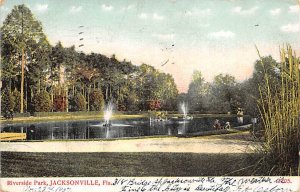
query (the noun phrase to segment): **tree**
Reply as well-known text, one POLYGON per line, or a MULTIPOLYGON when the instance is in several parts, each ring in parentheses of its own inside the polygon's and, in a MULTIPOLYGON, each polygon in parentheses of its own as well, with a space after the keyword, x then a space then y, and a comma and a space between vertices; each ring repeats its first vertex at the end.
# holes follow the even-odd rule
POLYGON ((138 94, 140 99, 143 104, 145 104, 146 101, 152 99, 157 99, 155 95, 155 87, 157 84, 156 80, 157 72, 154 67, 151 66, 146 64, 142 64, 139 68, 138 85, 137 83, 138 89, 138 94))
POLYGON ((16 88, 12 93, 12 94, 15 99, 14 113, 15 112, 20 112, 21 107, 20 100, 20 96, 21 98, 20 93, 16 88))
POLYGON ((34 44, 36 51, 32 53, 30 60, 30 65, 27 65, 28 71, 27 78, 27 84, 28 84, 33 88, 29 91, 31 91, 31 95, 32 95, 39 92, 43 89, 44 91, 48 86, 49 88, 49 81, 47 77, 49 77, 50 73, 49 69, 50 63, 50 56, 51 48, 47 41, 43 42, 41 42, 35 45, 34 44))
POLYGON ((21 71, 20 96, 20 112, 23 113, 24 109, 24 105, 23 101, 24 97, 25 65, 27 64, 31 64, 34 53, 39 49, 43 49, 42 46, 48 44, 45 36, 43 32, 41 23, 35 19, 33 15, 30 10, 23 4, 14 7, 11 12, 6 18, 1 28, 2 38, 2 54, 8 61, 12 61, 16 62, 15 65, 19 65, 17 64, 20 63, 15 61, 20 61, 21 65, 21 71))
POLYGON ((135 92, 132 93, 127 96, 126 97, 124 103, 126 110, 131 111, 137 111, 138 109, 138 98, 135 92))
POLYGON ((245 104, 245 112, 253 116, 258 116, 259 114, 258 108, 257 106, 257 102, 260 97, 259 88, 258 90, 259 85, 265 85, 266 83, 266 77, 268 78, 271 92, 274 92, 275 90, 279 90, 281 82, 280 71, 280 63, 279 63, 270 56, 265 56, 267 57, 261 57, 261 59, 257 60, 254 65, 254 70, 251 78, 241 84, 242 92, 243 92, 247 93, 244 98, 245 104))
POLYGON ((64 98, 65 106, 61 109, 68 111, 69 106, 69 88, 72 93, 71 97, 74 97, 75 93, 75 87, 77 80, 81 78, 78 72, 80 72, 80 61, 78 55, 80 54, 76 52, 74 46, 67 48, 63 47, 62 43, 58 42, 51 50, 50 59, 50 63, 51 91, 51 99, 55 104, 55 98, 64 98))
POLYGON ((238 89, 238 85, 234 77, 228 74, 220 74, 216 76, 215 75, 214 81, 212 85, 211 106, 212 109, 216 112, 226 113, 229 112, 235 113, 238 111, 236 111, 238 107, 241 107, 241 101, 239 95, 240 91, 238 89))
POLYGON ((74 111, 85 111, 86 109, 86 102, 84 97, 83 94, 79 93, 77 94, 76 94, 73 100, 73 103, 72 101, 74 111))
POLYGON ((207 83, 203 77, 201 72, 199 71, 194 71, 192 78, 192 82, 189 85, 188 93, 187 94, 187 98, 189 102, 189 106, 191 106, 191 110, 198 111, 207 111, 208 107, 208 96, 210 92, 210 88, 208 83, 207 83))
POLYGON ((2 56, 4 57, 1 57, 1 78, 4 90, 6 88, 12 90, 16 87, 15 85, 18 80, 18 76, 21 75, 17 72, 19 71, 18 66, 15 65, 15 63, 19 62, 15 59, 17 58, 9 58, 4 56, 9 54, 7 54, 10 50, 5 49, 6 53, 5 54, 3 49, 2 48, 2 56))
POLYGON ((61 42, 59 41, 53 48, 52 46, 50 57, 50 71, 51 87, 50 91, 51 95, 51 100, 53 104, 56 103, 61 103, 54 100, 55 90, 57 90, 57 94, 60 99, 61 97, 62 88, 61 85, 61 71, 63 66, 65 55, 64 49, 61 42))
POLYGON ((177 101, 178 92, 174 79, 170 74, 160 73, 159 74, 157 77, 157 82, 159 82, 157 85, 157 90, 155 91, 159 93, 158 97, 162 102, 162 109, 165 110, 175 110, 177 106, 176 100, 177 101))
POLYGON ((62 95, 55 95, 53 102, 53 111, 65 111, 67 106, 66 103, 66 97, 63 93, 62 95))
POLYGON ((101 91, 102 90, 95 90, 91 92, 89 96, 90 97, 89 101, 90 99, 90 107, 91 111, 99 111, 103 108, 104 104, 104 100, 103 95, 101 91))
POLYGON ((254 71, 252 77, 253 80, 255 84, 262 84, 262 85, 266 83, 265 76, 268 76, 270 83, 273 84, 273 89, 274 88, 280 84, 280 64, 270 56, 265 56, 267 57, 262 57, 261 60, 257 60, 255 63, 254 67, 254 71))
MULTIPOLYGON (((140 107, 145 110, 150 109, 145 106, 154 106, 159 103, 159 108, 166 109, 172 109, 176 108, 176 104, 175 104, 178 93, 173 77, 169 74, 162 73, 157 70, 153 67, 146 64, 142 64, 139 68, 137 79, 136 88, 137 86, 136 92, 139 98, 141 106, 140 107), (151 103, 151 105, 148 104, 151 103)), ((157 109, 158 107, 153 107, 157 109)))
POLYGON ((56 104, 56 110, 68 110, 68 99, 73 97, 73 110, 85 110, 85 108, 94 110, 99 109, 98 101, 102 94, 106 101, 113 100, 120 109, 125 110, 131 110, 146 109, 146 105, 148 101, 159 101, 161 109, 170 110, 176 108, 176 100, 178 93, 173 77, 168 74, 162 73, 152 66, 145 64, 139 66, 135 66, 131 63, 124 60, 120 62, 114 54, 110 57, 95 53, 88 54, 76 52, 75 45, 65 49, 59 41, 54 47, 50 46, 43 31, 41 23, 34 18, 30 10, 24 5, 19 5, 14 7, 10 14, 6 18, 1 29, 2 38, 1 45, 1 52, 2 56, 1 60, 3 68, 2 73, 3 88, 8 88, 11 90, 20 90, 14 93, 15 97, 19 99, 15 108, 22 113, 26 104, 24 101, 31 105, 25 110, 35 111, 33 104, 34 96, 43 91, 48 91, 51 95, 51 105, 56 104), (81 93, 81 95, 74 98, 76 93, 81 93))
POLYGON ((43 90, 44 91, 42 91, 38 93, 34 96, 33 101, 34 111, 37 112, 47 112, 51 111, 52 105, 52 104, 49 93, 48 92, 43 90))

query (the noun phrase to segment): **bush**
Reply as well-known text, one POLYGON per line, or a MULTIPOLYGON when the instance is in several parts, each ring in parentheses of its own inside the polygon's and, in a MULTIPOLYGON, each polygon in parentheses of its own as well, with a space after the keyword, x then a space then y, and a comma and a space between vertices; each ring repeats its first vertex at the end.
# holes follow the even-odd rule
POLYGON ((85 111, 86 109, 86 101, 84 96, 82 95, 84 94, 78 93, 80 94, 76 94, 76 95, 73 99, 72 103, 73 109, 73 111, 85 111))
POLYGON ((90 98, 90 110, 93 111, 101 111, 99 110, 103 109, 104 104, 104 100, 102 92, 98 90, 94 90, 94 92, 93 90, 89 96, 90 98))
POLYGON ((48 92, 46 91, 42 91, 38 93, 34 96, 33 101, 33 103, 34 111, 39 112, 48 112, 50 111, 52 106, 50 96, 48 92))
POLYGON ((2 112, 6 113, 7 112, 11 112, 9 111, 14 110, 15 106, 15 98, 10 90, 11 89, 4 89, 2 92, 1 102, 2 112))
POLYGON ((66 103, 67 98, 65 96, 61 95, 57 95, 54 97, 53 106, 53 110, 56 111, 65 111, 67 106, 66 103))
POLYGON ((161 109, 161 101, 159 100, 149 100, 147 101, 148 109, 153 110, 157 110, 161 109))

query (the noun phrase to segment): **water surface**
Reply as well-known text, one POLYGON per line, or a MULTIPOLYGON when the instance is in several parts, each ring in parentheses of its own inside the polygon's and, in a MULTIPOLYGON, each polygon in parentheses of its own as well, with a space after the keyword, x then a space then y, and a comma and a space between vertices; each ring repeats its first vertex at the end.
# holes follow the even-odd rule
MULTIPOLYGON (((199 118, 195 118, 191 120, 175 119, 169 119, 168 121, 158 122, 151 121, 147 118, 140 118, 120 120, 111 120, 112 126, 108 127, 103 126, 104 122, 103 120, 87 120, 47 122, 29 123, 3 124, 1 126, 1 132, 21 132, 26 133, 27 140, 68 140, 81 139, 120 138, 133 137, 156 136, 172 136, 183 135, 191 133, 214 130, 213 125, 215 118, 213 117, 203 117, 199 118)), ((228 120, 233 127, 238 125, 236 117, 228 117, 218 118, 223 126, 228 120)), ((249 118, 244 118, 244 125, 250 122, 249 118)))

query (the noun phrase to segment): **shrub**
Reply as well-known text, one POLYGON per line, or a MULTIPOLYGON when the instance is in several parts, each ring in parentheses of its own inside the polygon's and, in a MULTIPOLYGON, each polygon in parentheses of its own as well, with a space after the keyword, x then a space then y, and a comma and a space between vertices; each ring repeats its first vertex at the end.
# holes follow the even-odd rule
POLYGON ((40 92, 35 95, 33 99, 33 103, 34 111, 39 112, 48 112, 50 111, 52 106, 50 96, 48 92, 43 90, 43 91, 40 92))
POLYGON ((147 101, 148 107, 150 110, 157 110, 161 109, 161 101, 159 100, 149 100, 147 101))
POLYGON ((77 93, 73 99, 72 106, 73 106, 73 110, 76 111, 85 111, 86 109, 86 101, 84 96, 82 95, 84 94, 79 93, 78 95, 77 93))
POLYGON ((67 108, 66 102, 67 98, 65 96, 61 95, 57 95, 54 97, 53 106, 53 110, 56 111, 66 111, 66 106, 67 108))
POLYGON ((14 110, 15 106, 15 98, 10 90, 11 89, 5 89, 2 91, 1 104, 2 112, 6 113, 7 112, 11 112, 9 111, 14 110))
POLYGON ((98 90, 95 90, 91 92, 89 96, 90 98, 90 110, 93 111, 101 111, 99 110, 103 109, 104 104, 104 100, 102 92, 98 90))

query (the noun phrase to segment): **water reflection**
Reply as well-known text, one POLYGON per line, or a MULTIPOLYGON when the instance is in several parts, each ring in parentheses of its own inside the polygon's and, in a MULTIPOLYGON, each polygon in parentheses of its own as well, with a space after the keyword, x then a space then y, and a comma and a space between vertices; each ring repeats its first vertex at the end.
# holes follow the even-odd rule
POLYGON ((188 133, 187 132, 187 127, 188 129, 187 124, 190 122, 186 120, 181 121, 179 123, 178 130, 178 134, 181 135, 188 133))
MULTIPOLYGON (((28 140, 63 140, 86 139, 108 138, 137 137, 161 135, 167 135, 171 136, 182 135, 195 132, 213 130, 212 126, 215 118, 195 118, 191 120, 174 119, 166 121, 155 121, 151 122, 146 118, 136 118, 138 119, 116 120, 112 121, 112 126, 108 127, 103 126, 103 121, 92 120, 84 121, 71 121, 51 122, 31 123, 0 125, 1 132, 25 132, 28 140)), ((230 122, 233 127, 238 125, 236 118, 232 117, 233 118, 217 118, 222 122, 230 122)), ((249 123, 250 119, 244 118, 244 123, 249 123)))
POLYGON ((106 128, 105 126, 106 132, 106 138, 110 138, 110 129, 109 131, 110 127, 108 125, 106 128))

